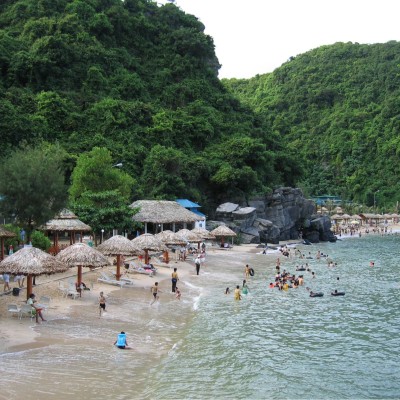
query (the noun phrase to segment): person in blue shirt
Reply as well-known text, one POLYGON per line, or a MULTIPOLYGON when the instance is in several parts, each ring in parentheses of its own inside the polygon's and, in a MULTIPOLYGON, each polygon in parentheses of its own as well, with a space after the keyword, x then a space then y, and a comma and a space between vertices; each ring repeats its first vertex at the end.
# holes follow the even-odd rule
POLYGON ((129 345, 128 345, 125 332, 122 331, 119 335, 118 333, 117 340, 113 343, 120 349, 130 349, 129 345))

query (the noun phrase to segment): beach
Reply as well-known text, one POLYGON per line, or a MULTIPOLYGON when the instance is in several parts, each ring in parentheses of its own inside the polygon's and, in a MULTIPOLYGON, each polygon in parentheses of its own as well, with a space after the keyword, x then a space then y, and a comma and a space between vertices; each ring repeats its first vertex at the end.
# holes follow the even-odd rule
MULTIPOLYGON (((67 288, 71 279, 75 282, 77 274, 77 268, 72 268, 65 273, 47 276, 40 276, 36 278, 37 285, 32 289, 38 300, 43 296, 47 296, 51 298, 49 309, 44 311, 46 322, 37 324, 28 317, 19 318, 8 314, 7 308, 8 304, 17 304, 19 307, 26 302, 26 287, 20 291, 19 296, 7 295, 0 296, 0 353, 11 352, 46 345, 49 339, 46 335, 46 325, 51 324, 56 324, 58 320, 71 316, 75 308, 88 307, 94 311, 88 315, 87 322, 89 327, 95 320, 99 319, 98 301, 99 293, 103 292, 108 300, 107 309, 107 314, 118 306, 118 300, 125 295, 150 302, 153 300, 149 289, 158 280, 162 292, 160 301, 167 302, 176 302, 175 295, 171 293, 171 275, 174 267, 178 268, 179 280, 184 281, 190 275, 194 275, 194 255, 190 255, 186 261, 179 261, 171 260, 169 264, 157 264, 157 274, 153 277, 143 274, 129 274, 129 278, 134 280, 134 287, 121 288, 96 281, 100 276, 100 271, 111 274, 115 270, 115 266, 111 266, 83 272, 83 281, 90 290, 83 292, 82 296, 75 299, 64 297, 59 289, 60 281, 67 288)), ((208 250, 206 265, 202 270, 211 268, 210 259, 214 270, 222 267, 226 264, 226 255, 237 254, 245 259, 245 255, 261 251, 256 245, 240 245, 228 250, 221 249, 211 245, 208 250)), ((270 253, 268 258, 272 264, 276 257, 270 253)), ((10 281, 11 288, 18 287, 17 283, 10 281)), ((185 297, 185 289, 183 288, 182 293, 185 297)))
MULTIPOLYGON (((355 397, 364 397, 359 386, 343 380, 341 362, 366 381, 358 369, 358 363, 369 377, 373 375, 368 371, 381 361, 376 356, 369 370, 364 355, 357 350, 365 348, 366 337, 379 352, 383 342, 387 343, 398 317, 396 313, 381 307, 389 300, 377 297, 380 285, 390 285, 396 272, 387 273, 388 283, 382 280, 378 270, 393 260, 384 259, 385 251, 373 255, 370 243, 388 242, 389 249, 398 238, 394 235, 372 235, 368 237, 342 236, 343 241, 304 246, 295 241, 289 242, 289 247, 314 254, 319 249, 332 254, 339 265, 338 269, 327 268, 325 261, 290 259, 281 256, 277 246, 269 246, 267 255, 260 254, 263 249, 254 244, 235 246, 229 250, 208 246, 206 262, 197 278, 192 255, 186 262, 172 260, 169 266, 158 267, 157 276, 130 275, 137 283, 131 288, 118 288, 97 282, 101 269, 83 273, 83 280, 90 289, 80 299, 63 298, 57 289, 60 278, 67 285, 69 279, 76 277, 76 268, 56 276, 40 277, 34 291, 37 297, 48 294, 51 298, 50 309, 43 314, 48 321, 38 324, 28 318, 19 319, 6 313, 6 304, 25 300, 23 291, 19 297, 1 296, 0 353, 2 359, 1 378, 4 399, 48 399, 56 397, 61 400, 82 395, 87 399, 178 398, 263 398, 263 391, 280 384, 280 380, 292 379, 296 386, 298 395, 291 396, 284 390, 276 398, 335 398, 333 385, 315 386, 310 390, 301 377, 305 367, 310 380, 321 379, 328 383, 337 376, 339 398, 350 392, 355 397), (265 288, 274 275, 277 256, 281 259, 281 267, 294 272, 294 265, 309 261, 318 278, 312 281, 307 275, 305 284, 320 288, 328 295, 337 273, 341 276, 340 287, 346 289, 346 295, 334 301, 326 296, 322 301, 310 299, 304 287, 286 292, 265 288), (365 265, 364 275, 370 284, 371 296, 362 296, 363 287, 349 269, 349 279, 344 268, 351 257, 352 249, 364 243, 368 253, 363 255, 361 250, 354 254, 354 265, 345 268, 360 268, 358 264, 365 265), (233 301, 233 287, 242 283, 245 263, 255 268, 256 274, 249 282, 250 294, 240 302, 233 301), (178 268, 182 298, 179 302, 171 292, 171 274, 174 267, 178 268), (112 345, 120 331, 126 331, 132 351, 120 351, 112 345), (151 306, 150 288, 156 280, 160 282, 160 301, 151 306), (102 290, 107 296, 107 312, 99 319, 98 296, 102 290), (379 339, 376 332, 385 332, 384 324, 375 330, 375 324, 386 321, 386 312, 390 314, 386 335, 379 339), (370 269, 367 262, 372 255, 376 260, 376 269, 370 269), (313 357, 314 351, 331 362, 326 364, 313 357), (13 385, 15 372, 24 378, 17 386, 13 385), (343 335, 335 327, 344 320, 343 335), (117 389, 112 383, 117 380, 125 383, 117 389), (228 285, 232 292, 228 295, 223 294, 228 285), (368 320, 370 326, 365 328, 360 323, 368 320), (344 363, 342 355, 351 358, 344 363), (331 308, 340 304, 340 309, 331 308)), ((390 369, 390 355, 383 353, 388 366, 382 369, 390 381, 381 379, 380 388, 397 381, 398 371, 390 369)), ((377 393, 369 381, 365 386, 372 394, 377 393)), ((103 269, 110 272, 116 269, 111 266, 103 269)), ((394 337, 390 346, 398 346, 394 337)), ((389 387, 386 393, 393 393, 393 387, 389 387)), ((398 286, 389 286, 394 293, 398 286)))

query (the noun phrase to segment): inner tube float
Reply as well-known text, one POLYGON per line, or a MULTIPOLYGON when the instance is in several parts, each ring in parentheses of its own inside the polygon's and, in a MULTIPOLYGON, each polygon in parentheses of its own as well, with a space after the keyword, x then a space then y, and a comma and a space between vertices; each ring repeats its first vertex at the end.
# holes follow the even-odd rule
POLYGON ((297 271, 306 271, 306 268, 299 268, 297 269, 295 270, 297 271))
POLYGON ((334 296, 344 296, 345 294, 345 292, 332 292, 331 295, 334 296))
POLYGON ((250 276, 254 276, 255 272, 253 268, 250 268, 249 272, 250 276))
POLYGON ((310 297, 322 297, 325 295, 321 292, 310 292, 310 297))

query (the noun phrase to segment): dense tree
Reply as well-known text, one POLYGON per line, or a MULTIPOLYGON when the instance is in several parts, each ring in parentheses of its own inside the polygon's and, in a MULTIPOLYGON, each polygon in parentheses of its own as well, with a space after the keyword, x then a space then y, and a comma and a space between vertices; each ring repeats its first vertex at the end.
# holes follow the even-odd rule
POLYGON ((39 147, 32 147, 25 145, 11 152, 9 156, 4 159, 0 167, 0 193, 2 197, 0 204, 0 209, 3 215, 14 218, 18 225, 25 228, 29 236, 34 227, 38 227, 53 217, 65 206, 67 199, 67 189, 64 181, 63 160, 65 155, 59 147, 42 143, 39 147))
POLYGON ((92 193, 97 193, 116 190, 126 202, 130 199, 135 181, 130 175, 121 170, 119 165, 113 164, 111 153, 105 148, 94 147, 90 152, 82 154, 78 158, 76 166, 72 173, 71 180, 72 182, 69 191, 72 202, 78 200, 87 192, 92 193))
POLYGON ((90 225, 95 235, 99 235, 102 229, 107 233, 111 232, 113 229, 117 229, 121 232, 126 231, 131 231, 137 227, 132 218, 136 211, 127 204, 121 196, 119 190, 110 190, 99 192, 91 192, 87 191, 83 193, 79 200, 70 204, 70 208, 77 213, 82 221, 90 225))

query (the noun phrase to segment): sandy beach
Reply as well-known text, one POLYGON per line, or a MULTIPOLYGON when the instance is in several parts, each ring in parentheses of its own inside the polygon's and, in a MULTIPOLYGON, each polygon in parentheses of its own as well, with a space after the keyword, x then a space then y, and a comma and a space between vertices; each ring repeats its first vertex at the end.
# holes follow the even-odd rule
MULTIPOLYGON (((99 319, 98 310, 98 298, 100 292, 104 292, 107 299, 107 312, 111 312, 118 304, 118 298, 127 294, 131 297, 136 297, 141 300, 146 299, 149 303, 152 299, 150 288, 158 280, 162 292, 160 301, 177 301, 171 291, 171 274, 175 266, 178 270, 179 278, 182 282, 190 275, 194 275, 194 256, 192 255, 185 261, 179 261, 171 260, 169 264, 157 264, 158 271, 154 277, 142 274, 130 274, 126 275, 135 282, 134 287, 122 288, 98 282, 101 270, 110 274, 116 269, 111 266, 90 271, 89 269, 83 271, 83 281, 91 291, 84 291, 81 297, 74 299, 70 297, 65 298, 59 288, 60 282, 67 288, 71 280, 75 282, 77 274, 77 268, 72 268, 65 273, 53 275, 37 277, 33 291, 38 299, 42 296, 47 296, 51 298, 49 308, 43 312, 47 321, 38 323, 26 316, 19 320, 18 315, 13 315, 7 311, 8 304, 17 304, 19 307, 26 302, 26 287, 21 290, 18 297, 11 294, 0 296, 0 353, 18 351, 47 345, 57 340, 48 336, 46 327, 50 324, 54 325, 61 321, 72 321, 71 316, 81 307, 89 307, 92 311, 86 320, 88 328, 99 319)), ((209 247, 207 253, 207 260, 204 269, 210 268, 217 269, 225 266, 227 259, 233 258, 245 260, 246 254, 259 252, 263 250, 253 244, 236 246, 228 250, 220 249, 214 246, 209 247)), ((272 264, 276 258, 275 254, 271 253, 265 256, 272 264)), ((10 281, 11 288, 18 287, 17 282, 10 281)), ((185 295, 184 287, 181 294, 185 295)))
MULTIPOLYGON (((65 298, 59 288, 60 282, 67 288, 70 281, 76 281, 77 269, 73 268, 64 273, 54 275, 37 277, 34 292, 38 301, 42 295, 51 297, 49 308, 43 312, 47 321, 37 324, 28 317, 19 318, 7 311, 8 304, 16 304, 20 307, 26 300, 26 288, 22 289, 18 297, 11 294, 0 296, 0 354, 48 345, 56 340, 48 335, 46 326, 57 324, 60 320, 72 322, 74 313, 81 307, 89 307, 92 312, 88 314, 85 322, 89 328, 99 318, 98 311, 98 298, 100 292, 104 292, 107 299, 107 311, 110 312, 118 306, 118 299, 129 293, 129 297, 137 297, 139 303, 144 299, 150 303, 152 299, 150 289, 154 282, 158 281, 162 292, 160 301, 177 301, 171 291, 171 274, 174 267, 178 268, 179 277, 182 282, 190 275, 194 275, 194 256, 190 255, 185 261, 170 260, 170 264, 157 264, 158 270, 156 276, 152 277, 142 274, 129 274, 129 278, 133 279, 135 283, 133 287, 119 289, 118 287, 99 282, 100 270, 111 274, 115 269, 115 265, 90 271, 84 269, 83 280, 91 291, 84 291, 81 297, 74 299, 70 297, 65 298)), ((223 269, 233 258, 244 265, 248 254, 260 253, 263 249, 254 244, 234 246, 230 250, 221 249, 216 246, 207 246, 207 260, 205 267, 217 271, 223 269)), ((274 267, 277 256, 277 248, 283 245, 301 243, 300 239, 282 242, 278 245, 269 245, 268 254, 264 256, 265 264, 274 267)), ((390 228, 393 233, 400 231, 400 225, 391 225, 390 228)), ((350 237, 350 234, 343 234, 337 238, 344 239, 350 237)), ((18 286, 16 282, 10 281, 11 288, 18 286)), ((183 297, 186 289, 182 288, 183 297)))

